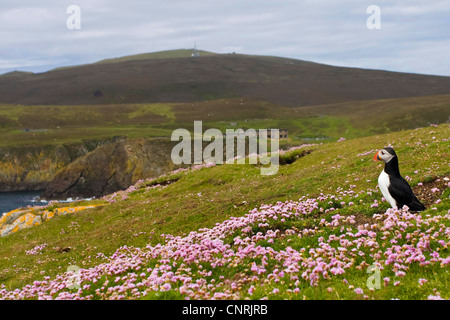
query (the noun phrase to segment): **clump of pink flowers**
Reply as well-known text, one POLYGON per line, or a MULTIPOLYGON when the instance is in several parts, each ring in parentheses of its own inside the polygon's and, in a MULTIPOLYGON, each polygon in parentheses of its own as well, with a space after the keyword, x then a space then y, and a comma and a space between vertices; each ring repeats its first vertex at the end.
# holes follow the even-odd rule
MULTIPOLYGON (((287 298, 296 296, 304 287, 314 287, 336 278, 349 284, 349 272, 365 270, 371 265, 377 265, 384 274, 389 274, 396 287, 414 275, 410 269, 433 266, 444 267, 450 263, 448 255, 440 256, 450 244, 450 228, 445 225, 450 218, 450 213, 423 216, 409 211, 407 207, 374 214, 370 223, 358 224, 355 215, 342 215, 338 209, 355 205, 344 197, 357 198, 354 185, 348 190, 338 189, 335 195, 322 193, 317 197, 302 196, 299 200, 264 204, 239 217, 232 217, 210 228, 203 228, 183 236, 163 235, 164 241, 141 248, 124 246, 108 257, 104 257, 105 262, 88 269, 80 269, 77 275, 78 286, 74 289, 71 274, 61 274, 52 279, 48 277, 19 289, 10 291, 0 285, 0 299, 136 299, 161 292, 173 292, 183 299, 233 299, 279 297, 287 298), (304 240, 310 246, 300 245, 304 240), (318 219, 314 219, 319 214, 323 215, 318 219)), ((348 284, 354 294, 368 296, 359 286, 348 284)), ((384 277, 384 283, 387 288, 390 277, 384 277)), ((418 284, 427 283, 421 277, 418 284)), ((38 252, 41 248, 36 247, 34 251, 38 252)))
POLYGON ((26 255, 37 255, 41 254, 43 250, 47 245, 46 243, 39 245, 34 247, 34 248, 25 251, 26 255))

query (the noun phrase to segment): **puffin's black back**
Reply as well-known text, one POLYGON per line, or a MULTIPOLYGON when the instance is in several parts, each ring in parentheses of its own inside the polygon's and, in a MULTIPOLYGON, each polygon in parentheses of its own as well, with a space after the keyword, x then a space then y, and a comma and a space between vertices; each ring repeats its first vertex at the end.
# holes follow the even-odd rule
POLYGON ((411 211, 422 211, 426 209, 426 208, 417 198, 414 194, 410 186, 406 180, 400 176, 390 177, 390 185, 388 188, 390 195, 396 200, 398 208, 402 208, 405 205, 407 205, 411 211))
POLYGON ((385 172, 389 175, 390 183, 388 190, 392 197, 396 200, 398 208, 402 208, 405 205, 407 205, 411 211, 422 211, 426 209, 426 208, 417 198, 414 194, 410 186, 406 180, 401 176, 399 168, 399 163, 398 158, 394 149, 390 147, 386 147, 385 150, 394 156, 389 162, 385 164, 385 172))

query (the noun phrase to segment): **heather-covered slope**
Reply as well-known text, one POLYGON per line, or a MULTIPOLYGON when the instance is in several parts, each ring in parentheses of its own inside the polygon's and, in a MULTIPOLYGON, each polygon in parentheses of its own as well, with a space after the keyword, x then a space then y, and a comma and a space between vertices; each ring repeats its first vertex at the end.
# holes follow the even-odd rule
POLYGON ((234 54, 216 54, 197 57, 146 59, 147 55, 119 58, 108 62, 57 69, 38 74, 14 73, 0 76, 0 103, 35 105, 67 105, 168 102, 192 102, 230 98, 250 98, 291 107, 335 103, 356 100, 370 100, 446 94, 450 93, 450 77, 402 73, 330 66, 306 61, 276 57, 257 56, 234 54))

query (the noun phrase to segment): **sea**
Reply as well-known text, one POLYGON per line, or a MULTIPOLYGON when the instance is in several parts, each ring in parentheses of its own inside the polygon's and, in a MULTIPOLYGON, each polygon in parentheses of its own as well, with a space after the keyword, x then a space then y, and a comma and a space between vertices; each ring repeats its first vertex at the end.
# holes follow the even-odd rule
POLYGON ((47 201, 41 201, 38 199, 41 192, 37 191, 25 191, 23 192, 0 192, 0 216, 9 211, 23 207, 27 207, 28 205, 33 206, 42 206, 47 204, 47 201))

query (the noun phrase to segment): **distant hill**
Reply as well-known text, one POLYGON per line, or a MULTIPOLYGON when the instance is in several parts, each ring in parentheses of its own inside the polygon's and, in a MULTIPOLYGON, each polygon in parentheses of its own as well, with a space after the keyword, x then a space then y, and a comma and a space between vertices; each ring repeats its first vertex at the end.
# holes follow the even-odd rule
POLYGON ((34 73, 30 72, 14 71, 6 73, 2 75, 1 76, 1 77, 8 78, 20 78, 28 76, 32 76, 34 73))
POLYGON ((239 54, 216 54, 200 52, 200 57, 188 56, 193 50, 176 50, 103 60, 93 64, 57 69, 43 73, 35 74, 20 73, 20 76, 0 75, 0 103, 35 105, 56 105, 168 102, 189 102, 238 97, 252 98, 286 106, 307 106, 361 100, 383 99, 446 94, 450 94, 450 77, 424 75, 331 66, 299 60, 276 57, 243 55, 239 54))

